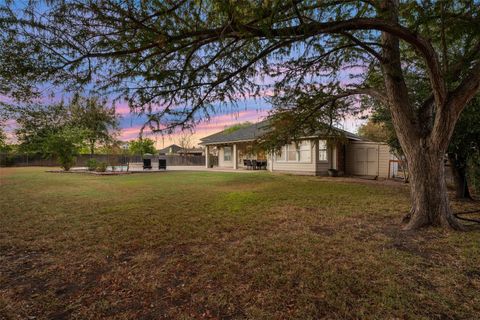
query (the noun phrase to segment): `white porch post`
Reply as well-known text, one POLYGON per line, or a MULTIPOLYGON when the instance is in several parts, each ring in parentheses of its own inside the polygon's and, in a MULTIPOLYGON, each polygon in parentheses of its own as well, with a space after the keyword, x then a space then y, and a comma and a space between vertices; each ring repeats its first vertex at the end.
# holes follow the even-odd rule
POLYGON ((331 168, 336 169, 334 170, 338 169, 337 166, 337 146, 336 144, 332 146, 332 163, 331 168))
POLYGON ((238 169, 237 152, 237 145, 235 144, 233 144, 233 169, 238 169))
POLYGON ((268 164, 269 166, 270 171, 273 172, 275 155, 275 151, 271 151, 270 154, 270 160, 268 164))
POLYGON ((205 167, 208 168, 209 168, 209 147, 207 144, 205 147, 205 167))

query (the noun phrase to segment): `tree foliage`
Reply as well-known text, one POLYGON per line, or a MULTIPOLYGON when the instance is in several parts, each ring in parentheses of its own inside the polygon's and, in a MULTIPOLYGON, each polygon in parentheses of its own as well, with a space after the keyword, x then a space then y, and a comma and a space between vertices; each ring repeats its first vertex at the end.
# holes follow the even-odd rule
MULTIPOLYGON (((480 97, 476 96, 465 109, 457 123, 448 147, 446 151, 448 155, 455 179, 457 193, 456 194, 458 198, 470 198, 467 182, 467 171, 475 172, 475 168, 469 169, 468 166, 478 166, 476 160, 480 151, 480 97)), ((374 111, 370 118, 369 124, 381 125, 386 131, 386 141, 392 151, 398 158, 403 159, 404 155, 401 146, 394 129, 390 112, 385 105, 375 104, 374 111)))
POLYGON ((70 106, 72 117, 72 122, 76 125, 84 129, 87 142, 90 150, 90 154, 93 154, 97 144, 106 145, 113 143, 119 130, 119 116, 116 112, 114 107, 109 107, 106 102, 97 97, 83 97, 77 94, 73 99, 70 106))
POLYGON ((15 132, 19 145, 19 151, 29 153, 45 154, 44 149, 46 141, 49 137, 58 133, 66 126, 70 123, 71 115, 66 105, 62 102, 53 104, 45 105, 34 104, 23 106, 25 107, 15 109, 15 118, 17 125, 15 132))
POLYGON ((452 168, 456 184, 456 194, 458 198, 471 198, 467 178, 472 182, 479 178, 476 173, 480 168, 480 162, 478 162, 480 155, 480 96, 477 96, 466 108, 456 125, 453 135, 448 148, 448 153, 452 168), (468 177, 468 172, 471 172, 470 177, 468 177))
POLYGON ((389 139, 389 135, 391 134, 388 130, 383 123, 380 123, 369 120, 369 121, 359 127, 358 132, 358 134, 362 137, 372 141, 379 142, 387 142, 389 139))
MULTIPOLYGON (((422 78, 426 93, 412 100, 412 109, 420 108, 424 101, 445 101, 447 91, 452 91, 466 77, 473 77, 470 87, 477 86, 476 71, 480 45, 477 37, 479 30, 478 1, 400 2, 397 10, 381 1, 262 1, 212 1, 146 2, 105 0, 84 2, 70 1, 52 1, 40 6, 33 1, 20 10, 6 4, 1 12, 0 20, 3 31, 0 75, 5 82, 1 88, 3 93, 14 96, 26 96, 39 90, 37 85, 47 81, 70 89, 93 83, 96 90, 114 92, 127 99, 132 109, 148 114, 148 124, 155 130, 168 130, 178 126, 190 126, 214 112, 219 102, 234 102, 243 96, 260 95, 265 87, 259 79, 264 76, 274 79, 278 105, 297 107, 300 118, 337 119, 338 110, 351 111, 352 95, 365 94, 385 102, 383 76, 366 86, 361 70, 375 60, 377 67, 384 60, 380 38, 382 33, 387 33, 400 40, 405 69, 415 69, 418 78, 422 78), (438 32, 439 24, 449 27, 438 32), (389 14, 398 17, 398 21, 390 19, 389 14), (441 44, 448 40, 448 49, 441 44)), ((414 93, 417 87, 408 87, 414 93)), ((297 120, 296 128, 303 123, 297 120)))
POLYGON ((225 129, 222 131, 225 133, 232 133, 238 130, 252 125, 252 123, 248 121, 240 123, 239 123, 229 126, 225 129))
POLYGON ((135 155, 154 154, 156 153, 155 143, 152 139, 146 138, 140 138, 136 140, 134 140, 129 142, 129 150, 130 154, 135 155))
POLYGON ((43 142, 43 147, 42 149, 44 153, 55 156, 63 169, 69 171, 75 162, 75 157, 79 152, 85 140, 85 132, 83 129, 76 127, 66 126, 55 132, 50 132, 45 138, 43 142))
POLYGON ((6 148, 7 144, 7 137, 2 126, 0 126, 0 151, 2 151, 6 148))
POLYGON ((455 127, 455 130, 448 148, 448 153, 453 154, 456 159, 458 166, 464 167, 467 165, 469 158, 480 152, 480 94, 466 107, 455 127))
POLYGON ((112 144, 118 131, 118 126, 119 116, 115 112, 115 108, 106 106, 105 102, 100 102, 97 97, 83 97, 76 95, 68 104, 63 101, 47 105, 33 104, 29 104, 19 107, 10 107, 12 117, 16 120, 17 126, 15 131, 20 147, 20 151, 31 153, 44 153, 45 140, 56 133, 62 131, 66 127, 74 127, 82 131, 82 137, 85 141, 92 155, 95 146, 112 144))

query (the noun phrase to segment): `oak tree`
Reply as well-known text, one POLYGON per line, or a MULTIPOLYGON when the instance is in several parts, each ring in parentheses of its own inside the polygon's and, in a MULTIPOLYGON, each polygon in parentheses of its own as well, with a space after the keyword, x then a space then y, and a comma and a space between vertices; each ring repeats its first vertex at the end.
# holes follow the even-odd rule
POLYGON ((72 121, 75 125, 84 129, 85 135, 91 155, 93 155, 95 151, 95 147, 99 145, 107 145, 113 143, 119 132, 119 122, 120 116, 117 114, 114 106, 108 106, 106 101, 94 96, 88 97, 83 97, 79 95, 75 95, 70 105, 70 108, 72 116, 72 121))

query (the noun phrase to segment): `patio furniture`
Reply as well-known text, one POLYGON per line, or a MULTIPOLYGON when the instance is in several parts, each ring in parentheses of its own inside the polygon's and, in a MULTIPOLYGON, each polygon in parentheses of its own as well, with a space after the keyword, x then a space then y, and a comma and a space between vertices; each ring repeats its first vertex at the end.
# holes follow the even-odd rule
POLYGON ((260 160, 259 162, 258 160, 258 165, 259 169, 263 169, 266 170, 267 168, 267 161, 265 160, 260 160))
POLYGON ((256 170, 257 168, 257 160, 251 160, 251 162, 253 170, 256 170))
POLYGON ((245 159, 244 161, 244 165, 247 169, 247 170, 251 168, 252 168, 252 164, 251 160, 249 160, 245 159))
POLYGON ((146 169, 152 169, 151 160, 152 159, 143 159, 143 167, 144 171, 146 169))
POLYGON ((159 169, 161 169, 166 170, 167 166, 167 163, 166 159, 159 159, 159 169))
POLYGON ((142 159, 143 157, 143 170, 147 169, 151 170, 152 168, 152 159, 154 159, 154 156, 152 154, 146 153, 144 153, 142 159))

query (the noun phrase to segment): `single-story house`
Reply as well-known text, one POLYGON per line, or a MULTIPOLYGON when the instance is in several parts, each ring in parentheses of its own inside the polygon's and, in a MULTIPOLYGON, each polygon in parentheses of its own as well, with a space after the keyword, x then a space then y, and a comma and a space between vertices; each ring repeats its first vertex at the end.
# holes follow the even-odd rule
POLYGON ((169 155, 178 154, 179 151, 183 148, 175 144, 173 144, 171 145, 166 147, 162 149, 158 150, 158 154, 161 155, 169 155))
POLYGON ((351 175, 372 176, 383 178, 389 178, 390 160, 395 159, 386 144, 369 141, 349 132, 339 129, 345 137, 342 142, 332 140, 320 133, 300 139, 294 143, 283 146, 281 150, 271 151, 259 149, 256 145, 268 129, 266 120, 234 131, 226 130, 200 139, 205 148, 206 166, 211 168, 210 156, 212 148, 216 148, 218 153, 218 168, 245 169, 246 160, 267 161, 266 169, 273 172, 283 172, 307 175, 327 175, 329 169, 336 169, 340 174, 351 175))

